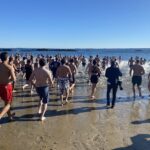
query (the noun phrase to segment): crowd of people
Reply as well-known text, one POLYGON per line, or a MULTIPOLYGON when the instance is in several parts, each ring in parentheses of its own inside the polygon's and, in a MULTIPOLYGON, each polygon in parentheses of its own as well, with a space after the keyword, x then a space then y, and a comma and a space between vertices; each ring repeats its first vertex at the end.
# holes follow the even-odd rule
MULTIPOLYGON (((66 56, 62 57, 61 55, 51 56, 47 56, 39 55, 35 57, 31 55, 27 56, 20 56, 18 53, 14 56, 9 56, 7 52, 2 52, 0 55, 0 98, 4 101, 5 105, 0 114, 0 119, 7 113, 10 120, 12 120, 15 114, 11 113, 11 109, 10 109, 13 98, 13 92, 15 92, 16 81, 20 75, 27 82, 23 85, 22 90, 24 91, 27 86, 29 86, 32 94, 33 94, 33 89, 35 89, 40 98, 38 111, 41 121, 45 120, 45 113, 47 109, 47 104, 49 101, 49 87, 59 87, 60 99, 62 106, 69 102, 68 97, 73 94, 76 82, 76 75, 80 64, 84 68, 88 75, 88 80, 86 81, 91 83, 91 90, 90 99, 95 100, 95 94, 98 81, 99 82, 102 72, 105 72, 105 76, 107 79, 107 94, 106 92, 107 103, 106 104, 107 108, 115 108, 116 96, 118 87, 123 91, 122 83, 119 78, 123 75, 119 67, 119 63, 121 62, 121 57, 118 58, 114 57, 105 57, 101 59, 98 55, 96 57, 90 56, 88 60, 83 56, 66 56), (110 94, 112 90, 112 100, 110 104, 110 94)), ((136 96, 135 89, 136 84, 139 92, 139 96, 142 96, 141 89, 142 79, 142 75, 146 74, 142 65, 145 64, 146 60, 142 58, 137 57, 134 59, 131 57, 128 62, 130 70, 129 74, 132 76, 133 94, 134 99, 136 96)), ((148 84, 148 88, 150 91, 150 82, 148 84)), ((150 73, 148 76, 149 82, 150 80, 150 73)))

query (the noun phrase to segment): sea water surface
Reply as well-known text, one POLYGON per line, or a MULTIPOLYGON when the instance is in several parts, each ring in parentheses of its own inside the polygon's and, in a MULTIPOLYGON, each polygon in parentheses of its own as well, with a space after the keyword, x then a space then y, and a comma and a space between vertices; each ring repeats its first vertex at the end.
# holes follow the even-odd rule
POLYGON ((86 57, 99 55, 100 57, 109 56, 117 56, 115 57, 121 56, 123 60, 127 60, 128 59, 132 56, 132 57, 136 57, 136 56, 144 58, 148 60, 150 60, 150 48, 134 48, 122 49, 124 48, 116 49, 35 49, 27 48, 29 49, 23 48, 16 48, 14 49, 1 49, 0 51, 7 51, 10 53, 8 54, 13 54, 18 53, 22 55, 31 54, 35 56, 36 55, 41 54, 47 56, 45 55, 49 55, 53 56, 57 54, 61 54, 63 56, 67 55, 68 56, 78 56, 82 55, 86 56, 86 57))

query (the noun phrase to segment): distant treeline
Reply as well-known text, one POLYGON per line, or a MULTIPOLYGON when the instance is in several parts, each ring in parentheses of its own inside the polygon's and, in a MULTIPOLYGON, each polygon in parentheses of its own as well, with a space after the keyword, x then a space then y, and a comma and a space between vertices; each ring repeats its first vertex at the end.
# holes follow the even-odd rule
POLYGON ((18 51, 16 52, 21 51, 79 51, 76 49, 53 49, 39 48, 36 49, 32 48, 34 49, 30 48, 32 49, 28 48, 13 48, 15 49, 9 48, 0 48, 0 51, 18 51))

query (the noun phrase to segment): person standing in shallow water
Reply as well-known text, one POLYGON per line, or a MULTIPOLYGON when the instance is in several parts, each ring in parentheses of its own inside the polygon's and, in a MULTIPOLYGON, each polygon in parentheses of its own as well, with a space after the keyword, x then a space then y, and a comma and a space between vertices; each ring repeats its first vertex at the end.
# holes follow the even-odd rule
POLYGON ((142 75, 146 74, 145 73, 145 71, 143 67, 143 66, 140 65, 140 61, 138 60, 136 60, 136 62, 130 69, 130 77, 133 71, 132 81, 133 89, 133 97, 135 98, 136 97, 135 90, 135 86, 136 84, 139 92, 139 96, 142 96, 141 89, 142 79, 142 75))
POLYGON ((16 80, 16 78, 13 67, 8 64, 9 60, 8 55, 5 51, 4 53, 1 53, 0 56, 2 62, 0 64, 0 99, 1 97, 3 101, 4 100, 5 105, 1 113, 0 114, 0 119, 7 113, 9 117, 10 121, 11 119, 12 121, 14 114, 11 113, 10 109, 13 97, 13 87, 12 82, 15 82, 16 80))
POLYGON ((40 98, 39 106, 39 110, 38 112, 40 115, 40 120, 42 121, 46 119, 45 117, 45 113, 47 109, 47 104, 49 100, 49 84, 52 85, 53 85, 52 77, 51 76, 51 72, 47 69, 46 68, 46 63, 45 59, 40 59, 39 62, 40 67, 35 69, 32 73, 30 78, 29 80, 36 89, 37 92, 40 98))
POLYGON ((118 82, 119 76, 122 76, 122 74, 119 68, 117 67, 116 66, 114 61, 111 61, 111 65, 110 67, 106 69, 105 75, 107 78, 107 107, 110 107, 110 95, 111 89, 113 93, 112 102, 111 108, 114 108, 116 100, 116 95, 118 86, 118 82))

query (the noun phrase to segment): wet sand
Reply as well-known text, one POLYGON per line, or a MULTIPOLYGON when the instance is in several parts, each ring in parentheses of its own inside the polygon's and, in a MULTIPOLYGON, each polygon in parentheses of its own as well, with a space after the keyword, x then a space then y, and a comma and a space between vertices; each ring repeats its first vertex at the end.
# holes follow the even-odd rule
MULTIPOLYGON (((51 101, 50 99, 48 110, 46 114, 47 120, 43 122, 37 120, 39 119, 37 114, 38 104, 39 99, 36 94, 30 97, 29 89, 22 93, 20 86, 23 84, 21 80, 17 82, 17 93, 14 94, 13 111, 17 112, 16 113, 16 121, 12 122, 8 122, 7 117, 2 119, 2 126, 0 129, 0 150, 149 150, 150 148, 150 99, 148 96, 148 92, 145 88, 143 92, 145 97, 143 99, 137 98, 134 102, 132 95, 131 84, 129 88, 125 83, 123 91, 118 90, 118 96, 115 109, 106 109, 106 88, 104 85, 98 86, 96 94, 96 100, 90 100, 88 95, 90 95, 91 87, 86 83, 84 78, 79 78, 72 97, 70 103, 62 107, 60 105, 59 96, 57 96, 57 89, 51 89, 50 95, 51 101)), ((0 106, 2 106, 2 101, 0 101, 0 106)), ((142 84, 146 84, 146 82, 142 84)))

